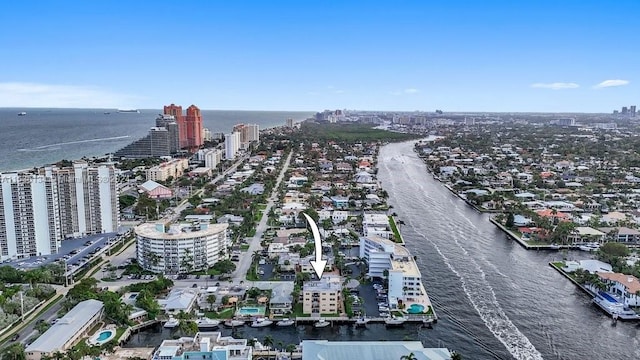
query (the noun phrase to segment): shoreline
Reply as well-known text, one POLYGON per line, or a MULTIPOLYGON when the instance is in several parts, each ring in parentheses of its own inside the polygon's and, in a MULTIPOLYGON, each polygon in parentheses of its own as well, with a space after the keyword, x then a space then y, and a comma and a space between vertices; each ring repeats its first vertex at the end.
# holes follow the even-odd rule
MULTIPOLYGON (((492 223, 520 245, 527 250, 548 250, 557 251, 563 249, 576 249, 576 246, 566 245, 538 244, 530 244, 515 234, 497 221, 490 215, 488 220, 492 223)), ((438 181, 439 183, 451 193, 466 203, 470 207, 479 213, 488 214, 500 214, 504 212, 498 210, 492 210, 481 208, 474 204, 457 192, 448 184, 444 182, 435 175, 422 156, 418 152, 414 150, 425 164, 428 172, 433 176, 434 180, 438 181)))

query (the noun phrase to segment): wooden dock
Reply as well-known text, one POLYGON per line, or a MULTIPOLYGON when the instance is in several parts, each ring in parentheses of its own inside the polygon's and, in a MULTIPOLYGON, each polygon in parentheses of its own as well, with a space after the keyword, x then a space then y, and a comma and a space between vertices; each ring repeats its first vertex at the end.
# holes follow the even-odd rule
MULTIPOLYGON (((350 318, 345 316, 346 317, 295 317, 296 325, 313 325, 321 319, 332 324, 329 326, 338 325, 355 325, 359 318, 357 317, 350 318)), ((402 317, 406 320, 404 324, 424 324, 425 322, 432 323, 436 323, 438 318, 434 315, 414 315, 406 314, 402 317)), ((364 317, 368 320, 368 324, 384 324, 387 318, 379 317, 364 317)))

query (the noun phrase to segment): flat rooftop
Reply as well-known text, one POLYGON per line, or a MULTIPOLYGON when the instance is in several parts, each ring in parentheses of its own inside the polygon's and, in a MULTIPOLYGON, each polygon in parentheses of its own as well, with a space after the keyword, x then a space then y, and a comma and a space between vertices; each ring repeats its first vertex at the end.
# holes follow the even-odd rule
POLYGON ((175 239, 188 239, 200 236, 204 236, 213 235, 221 232, 228 228, 228 223, 216 224, 205 224, 206 226, 195 230, 191 223, 185 223, 171 224, 170 228, 163 232, 158 229, 157 223, 145 223, 135 227, 135 232, 137 235, 149 238, 170 240, 175 239))

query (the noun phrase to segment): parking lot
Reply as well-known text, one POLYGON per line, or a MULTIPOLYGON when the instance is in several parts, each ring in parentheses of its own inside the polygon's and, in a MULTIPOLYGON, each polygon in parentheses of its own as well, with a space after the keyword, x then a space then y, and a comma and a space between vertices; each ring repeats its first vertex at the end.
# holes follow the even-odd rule
POLYGON ((58 254, 54 254, 34 257, 7 262, 5 264, 19 269, 26 270, 58 261, 64 260, 68 267, 75 264, 76 268, 81 266, 89 261, 93 256, 98 254, 102 250, 107 248, 110 242, 114 241, 118 235, 117 233, 106 233, 87 236, 82 238, 62 240, 58 254), (77 252, 74 254, 70 253, 77 252))

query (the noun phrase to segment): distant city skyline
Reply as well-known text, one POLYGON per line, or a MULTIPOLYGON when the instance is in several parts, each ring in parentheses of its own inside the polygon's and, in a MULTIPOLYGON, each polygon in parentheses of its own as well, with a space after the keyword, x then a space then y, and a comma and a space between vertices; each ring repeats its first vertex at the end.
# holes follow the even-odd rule
POLYGON ((615 1, 488 1, 484 2, 460 1, 344 2, 332 1, 317 3, 282 1, 267 2, 123 1, 99 2, 72 1, 44 2, 30 0, 5 4, 0 18, 0 46, 7 55, 0 59, 0 107, 160 108, 167 103, 195 104, 202 109, 319 111, 323 109, 347 109, 393 111, 433 111, 438 108, 448 112, 607 112, 640 103, 636 43, 640 25, 626 16, 640 11, 640 2, 628 0, 615 1))

